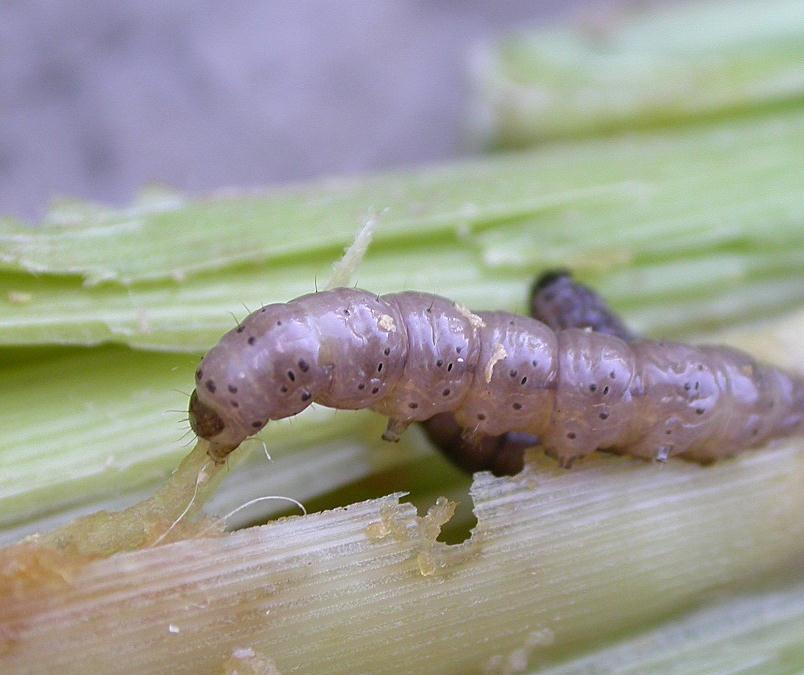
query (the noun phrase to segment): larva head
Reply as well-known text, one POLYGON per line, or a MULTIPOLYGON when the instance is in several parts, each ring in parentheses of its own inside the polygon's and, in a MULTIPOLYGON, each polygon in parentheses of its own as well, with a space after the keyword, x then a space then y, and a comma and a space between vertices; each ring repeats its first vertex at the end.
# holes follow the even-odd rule
POLYGON ((281 419, 297 414, 312 403, 315 396, 329 386, 329 372, 319 364, 320 337, 310 326, 307 314, 294 303, 266 306, 248 316, 239 326, 227 333, 205 357, 196 372, 196 390, 191 398, 189 413, 192 427, 199 436, 211 442, 210 454, 221 459, 249 437, 259 432, 269 421, 281 419))
POLYGON ((200 438, 210 441, 221 433, 225 428, 225 423, 218 414, 211 407, 200 401, 196 390, 194 390, 191 395, 189 403, 189 419, 191 427, 194 433, 200 438))

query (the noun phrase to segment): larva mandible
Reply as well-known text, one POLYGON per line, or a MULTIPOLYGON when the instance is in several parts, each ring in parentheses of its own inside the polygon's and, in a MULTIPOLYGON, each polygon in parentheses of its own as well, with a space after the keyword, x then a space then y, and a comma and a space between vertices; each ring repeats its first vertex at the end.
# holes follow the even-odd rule
POLYGON ((566 328, 555 331, 539 320, 502 312, 474 312, 432 293, 407 292, 378 296, 358 289, 340 288, 262 307, 231 331, 206 355, 196 373, 196 389, 190 398, 189 415, 194 433, 210 442, 210 455, 218 461, 272 420, 293 416, 314 402, 339 409, 369 408, 390 417, 384 439, 395 441, 408 425, 450 412, 470 443, 516 431, 539 438, 546 450, 565 466, 600 448, 660 461, 678 455, 704 463, 760 444, 773 437, 800 432, 804 423, 804 380, 757 361, 735 349, 643 340, 627 341, 603 331, 566 328))

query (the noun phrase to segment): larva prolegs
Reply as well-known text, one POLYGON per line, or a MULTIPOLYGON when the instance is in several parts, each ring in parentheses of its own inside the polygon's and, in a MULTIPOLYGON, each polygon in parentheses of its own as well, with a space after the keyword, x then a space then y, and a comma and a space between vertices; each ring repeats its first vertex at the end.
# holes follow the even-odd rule
POLYGON ((410 422, 395 418, 389 418, 386 428, 382 435, 383 440, 394 443, 399 442, 402 434, 410 425, 410 422))

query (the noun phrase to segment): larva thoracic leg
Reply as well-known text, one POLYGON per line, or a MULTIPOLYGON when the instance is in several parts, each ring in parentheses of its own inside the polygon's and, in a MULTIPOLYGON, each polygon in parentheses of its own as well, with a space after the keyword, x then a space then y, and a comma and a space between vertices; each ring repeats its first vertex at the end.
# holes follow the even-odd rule
POLYGON ((200 363, 190 404, 190 423, 199 436, 210 441, 212 457, 221 458, 270 421, 294 415, 314 402, 338 408, 370 408, 390 417, 387 435, 391 440, 409 424, 449 411, 469 437, 496 436, 510 431, 539 436, 548 450, 566 464, 597 449, 611 449, 641 456, 662 458, 681 453, 702 461, 722 455, 723 442, 734 452, 800 428, 804 411, 803 381, 732 350, 643 341, 628 343, 615 336, 571 327, 557 332, 538 320, 499 312, 474 313, 446 299, 423 293, 407 292, 381 297, 355 289, 334 289, 259 309, 223 338, 200 363))

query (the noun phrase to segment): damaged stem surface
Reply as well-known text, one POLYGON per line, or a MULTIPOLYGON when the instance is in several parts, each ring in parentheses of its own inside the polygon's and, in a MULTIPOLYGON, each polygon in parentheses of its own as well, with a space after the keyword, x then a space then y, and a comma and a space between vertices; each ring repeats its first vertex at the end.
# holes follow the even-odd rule
MULTIPOLYGON (((752 577, 796 566, 804 556, 803 492, 804 458, 800 444, 790 443, 765 452, 751 453, 711 469, 680 462, 660 468, 613 456, 590 457, 572 472, 562 471, 539 453, 531 453, 524 472, 512 480, 478 473, 472 491, 478 523, 470 540, 453 547, 434 541, 451 512, 452 503, 440 499, 422 519, 395 495, 301 518, 291 518, 221 537, 196 539, 123 554, 72 567, 67 577, 52 576, 48 584, 8 586, 0 604, 0 669, 9 672, 113 672, 123 660, 130 672, 200 672, 217 672, 236 652, 266 655, 282 671, 300 668, 307 672, 420 672, 445 669, 503 671, 515 663, 548 664, 567 656, 575 644, 599 641, 686 607, 706 590, 743 584, 752 577)), ((25 561, 20 561, 15 576, 25 576, 25 561)))

